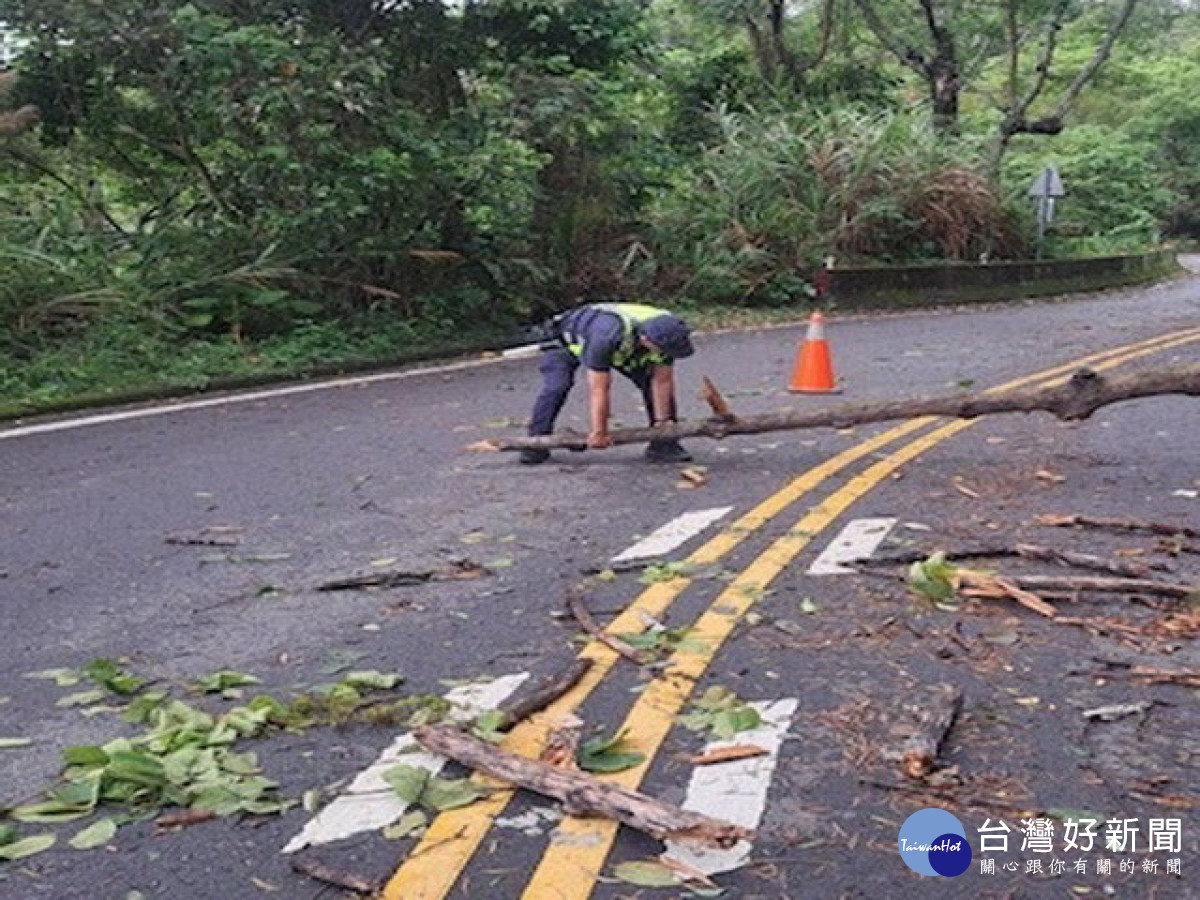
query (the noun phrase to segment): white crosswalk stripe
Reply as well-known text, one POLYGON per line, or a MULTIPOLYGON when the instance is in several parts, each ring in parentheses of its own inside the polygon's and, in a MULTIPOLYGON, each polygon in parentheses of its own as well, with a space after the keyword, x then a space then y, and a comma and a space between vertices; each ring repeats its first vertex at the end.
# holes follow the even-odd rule
POLYGON ((729 513, 734 507, 722 507, 710 509, 690 511, 679 516, 657 529, 652 533, 612 558, 611 562, 617 564, 660 557, 672 551, 729 513))
MULTIPOLYGON (((739 733, 734 740, 709 743, 704 752, 735 745, 755 745, 767 751, 765 755, 695 767, 682 808, 707 815, 750 829, 756 829, 765 809, 770 782, 778 762, 779 751, 798 704, 797 698, 773 701, 760 701, 749 704, 760 712, 762 723, 758 728, 739 733)), ((733 847, 724 850, 699 847, 693 842, 667 841, 664 855, 710 876, 739 868, 749 860, 752 847, 749 841, 741 841, 733 847)))
POLYGON ((844 564, 853 560, 869 558, 880 545, 897 522, 897 518, 864 518, 850 521, 838 536, 828 545, 807 570, 807 574, 818 576, 845 574, 853 574, 856 570, 844 564))
MULTIPOLYGON (((403 733, 374 762, 357 776, 344 793, 319 812, 283 849, 283 853, 291 853, 309 846, 324 844, 364 832, 386 827, 399 819, 408 807, 382 778, 384 772, 399 764, 423 768, 435 774, 447 763, 444 757, 423 752, 411 734, 403 733)), ((486 682, 477 682, 457 687, 447 693, 444 698, 456 707, 446 718, 451 723, 468 722, 503 702, 529 677, 529 673, 517 673, 486 682)))

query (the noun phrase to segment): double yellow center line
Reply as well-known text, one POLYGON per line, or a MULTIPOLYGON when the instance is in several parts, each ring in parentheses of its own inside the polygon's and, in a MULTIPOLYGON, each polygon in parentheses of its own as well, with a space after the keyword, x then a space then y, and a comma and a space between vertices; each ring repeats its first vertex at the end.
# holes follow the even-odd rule
MULTIPOLYGON (((627 732, 627 740, 647 757, 643 764, 605 779, 636 789, 698 680, 739 621, 769 585, 809 543, 849 507, 905 463, 974 424, 967 419, 943 425, 884 456, 804 514, 793 527, 768 547, 719 595, 689 631, 688 649, 678 650, 670 660, 669 676, 654 681, 640 696, 620 729, 627 732)), ((446 897, 513 793, 510 785, 480 778, 495 790, 489 797, 473 805, 440 814, 383 891, 383 900, 439 900, 446 897)), ((614 821, 565 818, 522 895, 523 900, 585 900, 590 895, 619 827, 614 821)), ((909 421, 851 447, 801 475, 695 551, 686 561, 692 566, 709 566, 726 556, 748 536, 835 475, 861 459, 937 421, 929 417, 909 421)), ((579 655, 594 662, 586 677, 542 714, 514 728, 504 743, 509 751, 533 757, 541 751, 548 723, 579 707, 620 658, 602 642, 592 640, 579 655)), ((1054 384, 1064 380, 1081 365, 1103 370, 1200 339, 1199 327, 1100 353, 998 386, 990 392, 1001 392, 1039 382, 1054 384)), ((687 576, 651 585, 607 627, 611 634, 643 631, 647 615, 657 619, 692 582, 687 576)))

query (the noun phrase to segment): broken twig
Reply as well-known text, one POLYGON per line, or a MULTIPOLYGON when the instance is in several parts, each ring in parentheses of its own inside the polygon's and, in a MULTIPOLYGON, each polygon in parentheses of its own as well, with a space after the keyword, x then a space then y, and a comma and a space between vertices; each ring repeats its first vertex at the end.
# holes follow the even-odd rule
POLYGON ((648 666, 652 660, 624 641, 609 634, 598 625, 585 606, 583 590, 576 584, 567 590, 567 600, 569 611, 584 631, 624 658, 640 666, 648 666))

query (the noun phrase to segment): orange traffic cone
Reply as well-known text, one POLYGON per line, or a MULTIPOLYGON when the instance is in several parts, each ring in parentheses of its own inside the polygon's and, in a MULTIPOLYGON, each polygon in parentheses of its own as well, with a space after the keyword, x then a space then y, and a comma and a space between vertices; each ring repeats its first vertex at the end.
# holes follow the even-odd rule
POLYGON ((832 365, 831 354, 824 333, 825 320, 821 312, 814 312, 811 317, 806 338, 797 355, 788 389, 792 392, 813 393, 837 393, 841 390, 836 386, 832 365))

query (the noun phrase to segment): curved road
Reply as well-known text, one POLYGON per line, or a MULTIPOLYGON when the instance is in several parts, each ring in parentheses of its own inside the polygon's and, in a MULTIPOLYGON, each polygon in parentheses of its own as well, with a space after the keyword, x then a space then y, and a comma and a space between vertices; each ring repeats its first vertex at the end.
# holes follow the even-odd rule
MULTIPOLYGON (((280 698, 337 678, 337 667, 400 671, 408 696, 441 695, 463 680, 558 673, 582 647, 593 671, 551 711, 578 710, 590 728, 625 729, 648 763, 617 777, 674 803, 686 800, 691 768, 680 762, 703 738, 676 725, 695 684, 728 686, 745 699, 798 702, 782 723, 750 864, 715 879, 738 897, 1062 896, 1071 887, 1184 897, 1198 861, 1185 810, 1178 853, 1136 854, 1137 872, 1096 873, 1103 852, 1063 854, 1066 872, 1027 873, 1017 814, 1079 808, 1139 821, 1147 845, 1151 818, 1181 816, 1163 797, 1188 796, 1199 747, 1186 689, 1071 673, 1094 656, 1178 666, 1197 662, 1188 639, 1165 645, 1119 631, 1051 625, 1017 606, 969 604, 954 612, 915 603, 895 579, 807 574, 810 563, 852 519, 894 519, 885 547, 891 551, 1033 540, 1095 553, 1158 558, 1151 538, 1037 526, 1034 515, 1053 511, 1143 518, 1198 526, 1195 401, 1163 397, 1104 409, 1089 422, 1065 425, 1038 415, 970 423, 912 422, 846 432, 783 433, 692 445, 708 482, 685 491, 676 468, 645 465, 631 446, 521 468, 510 455, 465 453, 468 442, 518 431, 537 383, 533 359, 490 360, 61 421, 23 423, 0 432, 0 598, 4 611, 0 735, 33 741, 0 751, 0 804, 36 796, 58 773, 62 749, 132 733, 113 713, 88 716, 55 703, 73 690, 27 674, 110 658, 200 704, 182 686, 218 669, 251 673, 280 698), (657 582, 632 570, 594 587, 587 602, 614 633, 642 632, 655 621, 690 630, 666 676, 649 680, 599 645, 576 642, 577 628, 559 614, 567 587, 680 514, 729 509, 668 556, 685 575, 657 582), (896 782, 893 720, 933 682, 956 683, 967 696, 937 793, 916 798, 861 781, 896 782), (936 804, 962 820, 977 858, 968 875, 936 882, 909 871, 895 846, 907 814, 936 804), (316 591, 331 580, 396 571, 446 570, 464 558, 488 567, 489 576, 370 591, 316 591), (1159 702, 1144 717, 1091 727, 1079 711, 1149 697, 1159 702), (1005 817, 1016 837, 988 875, 977 828, 1005 817)), ((166 834, 145 821, 124 826, 105 851, 64 848, 77 823, 57 826, 59 848, 0 869, 0 897, 185 897, 330 896, 328 887, 290 871, 293 858, 314 858, 378 882, 385 897, 619 897, 634 889, 611 880, 614 863, 651 857, 659 845, 635 833, 570 819, 550 837, 554 805, 502 794, 434 821, 425 839, 386 840, 376 829, 284 856, 312 812, 239 822, 225 819, 166 834)), ((1155 365, 1200 359, 1200 284, 1184 277, 1152 288, 982 310, 835 320, 828 331, 842 397, 796 397, 785 390, 803 327, 699 336, 697 356, 681 367, 685 413, 704 414, 691 395, 702 374, 712 377, 740 413, 1060 378, 1086 357, 1098 368, 1155 365)), ((393 741, 398 725, 311 729, 254 742, 266 774, 291 798, 319 788, 328 802, 393 741)), ((547 722, 538 718, 514 731, 508 745, 534 754, 547 722)), ((616 415, 639 422, 634 392, 621 388, 616 415)), ((1196 558, 1181 554, 1164 562, 1195 578, 1196 558)), ((584 403, 576 396, 564 424, 580 425, 584 403)), ((1125 616, 1125 600, 1088 610, 1125 616)))

